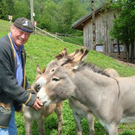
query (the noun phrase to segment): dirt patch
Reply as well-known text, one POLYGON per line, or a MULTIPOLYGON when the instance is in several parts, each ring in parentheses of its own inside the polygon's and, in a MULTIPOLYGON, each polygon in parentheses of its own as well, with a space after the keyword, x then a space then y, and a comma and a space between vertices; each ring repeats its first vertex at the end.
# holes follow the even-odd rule
POLYGON ((130 63, 122 61, 116 59, 116 61, 120 63, 130 67, 135 68, 135 64, 130 63))

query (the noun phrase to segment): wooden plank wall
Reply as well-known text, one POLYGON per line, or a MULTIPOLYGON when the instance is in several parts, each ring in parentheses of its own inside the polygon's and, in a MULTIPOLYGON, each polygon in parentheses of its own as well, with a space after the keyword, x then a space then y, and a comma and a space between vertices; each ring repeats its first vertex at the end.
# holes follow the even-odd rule
MULTIPOLYGON (((107 11, 109 12, 101 12, 97 14, 96 15, 95 20, 96 18, 96 44, 99 44, 104 45, 104 51, 108 53, 112 53, 113 49, 113 44, 116 44, 116 40, 112 41, 110 36, 109 34, 111 27, 112 29, 113 24, 112 20, 114 19, 114 13, 111 11, 107 11)), ((92 19, 90 19, 85 23, 83 31, 84 37, 84 46, 89 47, 87 48, 92 49, 93 45, 93 40, 92 23, 92 19)))

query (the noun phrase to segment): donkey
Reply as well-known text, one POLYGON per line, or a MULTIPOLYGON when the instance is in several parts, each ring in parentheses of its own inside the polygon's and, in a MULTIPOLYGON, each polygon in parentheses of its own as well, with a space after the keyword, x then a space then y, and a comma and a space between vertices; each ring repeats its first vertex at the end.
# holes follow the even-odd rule
MULTIPOLYGON (((72 95, 69 99, 69 105, 72 110, 73 114, 76 124, 77 131, 77 135, 82 135, 81 119, 84 118, 86 118, 88 122, 89 132, 90 135, 95 135, 94 126, 94 118, 92 113, 90 109, 81 103, 75 98, 72 95)), ((110 77, 119 77, 119 75, 116 70, 110 68, 103 70, 103 72, 101 73, 105 74, 110 77)))
MULTIPOLYGON (((55 70, 55 71, 48 75, 48 72, 45 72, 44 77, 46 80, 46 84, 42 87, 41 88, 37 95, 44 105, 45 106, 49 105, 51 103, 57 103, 66 99, 70 98, 71 96, 73 97, 89 108, 92 112, 98 119, 104 128, 105 128, 109 135, 117 135, 118 133, 118 127, 119 123, 134 123, 135 121, 135 76, 120 78, 122 77, 115 78, 109 77, 94 71, 94 70, 89 67, 88 64, 82 63, 85 59, 88 53, 88 49, 76 57, 72 58, 64 61, 63 57, 59 64, 61 65, 55 70)), ((48 64, 47 68, 50 69, 49 68, 53 69, 53 61, 48 64)))
POLYGON ((120 77, 120 76, 116 70, 111 68, 108 68, 103 70, 104 74, 108 75, 110 77, 120 77))
MULTIPOLYGON (((58 103, 51 104, 45 107, 44 105, 39 111, 38 109, 38 111, 34 109, 31 107, 24 105, 23 106, 23 114, 25 125, 25 135, 32 135, 32 121, 35 120, 37 121, 38 127, 38 131, 40 135, 45 135, 44 121, 45 117, 46 117, 53 113, 54 112, 56 113, 58 120, 58 135, 60 135, 60 134, 62 130, 62 104, 64 103, 60 102, 58 103)), ((40 69, 39 65, 38 64, 36 70, 37 74, 36 81, 44 72, 44 70, 41 74, 40 69)), ((30 87, 34 88, 34 84, 30 87)), ((36 92, 40 91, 38 90, 40 89, 36 89, 37 90, 36 92)))
MULTIPOLYGON (((86 118, 88 122, 89 127, 89 131, 90 135, 94 135, 95 134, 94 129, 94 123, 93 114, 92 114, 90 109, 82 104, 77 100, 73 97, 71 96, 69 99, 69 105, 72 110, 74 118, 76 123, 77 135, 82 135, 81 119, 84 118, 86 118)), ((56 56, 56 58, 60 59, 64 57, 72 59, 72 57, 74 57, 74 55, 73 55, 74 53, 72 54, 67 54, 67 52, 65 48, 64 49, 61 53, 56 56)), ((112 77, 117 77, 119 76, 117 72, 113 69, 106 69, 102 72, 105 74, 112 77)), ((57 65, 58 67, 58 62, 60 61, 56 60, 55 63, 56 61, 55 66, 55 70, 57 65)), ((44 79, 42 84, 41 84, 40 83, 41 79, 40 80, 40 81, 37 82, 40 84, 40 86, 41 88, 42 86, 44 82, 44 79)), ((93 67, 95 67, 94 65, 93 67)))

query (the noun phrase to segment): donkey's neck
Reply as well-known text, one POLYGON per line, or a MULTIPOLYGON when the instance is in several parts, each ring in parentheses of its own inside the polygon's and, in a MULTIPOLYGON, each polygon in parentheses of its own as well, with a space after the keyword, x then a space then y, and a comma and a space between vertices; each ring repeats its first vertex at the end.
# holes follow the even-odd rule
POLYGON ((90 86, 88 87, 93 89, 92 86, 95 85, 93 86, 102 88, 103 86, 103 88, 108 85, 110 85, 110 82, 111 84, 113 79, 107 76, 102 74, 102 73, 95 72, 92 70, 88 68, 83 68, 85 69, 78 71, 80 72, 76 72, 76 76, 74 77, 79 78, 81 78, 80 82, 81 81, 83 83, 87 82, 88 84, 86 85, 89 85, 89 82, 91 85, 91 83, 94 85, 90 86))
MULTIPOLYGON (((106 91, 111 90, 111 88, 110 86, 114 83, 116 86, 116 81, 112 78, 110 78, 104 75, 99 74, 87 69, 85 69, 83 70, 75 73, 75 74, 74 78, 72 80, 76 86, 76 89, 73 95, 71 96, 73 96, 82 103, 88 107, 98 108, 98 107, 100 104, 102 99, 104 98, 108 98, 106 94, 106 91)), ((114 87, 115 89, 115 86, 114 87)))

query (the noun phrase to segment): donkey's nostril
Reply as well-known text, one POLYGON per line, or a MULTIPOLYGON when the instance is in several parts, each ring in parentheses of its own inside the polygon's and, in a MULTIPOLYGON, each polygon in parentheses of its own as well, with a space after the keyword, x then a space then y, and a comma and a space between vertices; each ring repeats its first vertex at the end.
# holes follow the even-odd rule
POLYGON ((41 87, 41 85, 39 84, 35 84, 34 89, 37 91, 35 92, 39 92, 39 91, 41 87))
POLYGON ((39 85, 38 83, 37 88, 40 89, 41 87, 40 83, 39 85))
POLYGON ((43 104, 44 105, 47 101, 44 101, 43 104))

